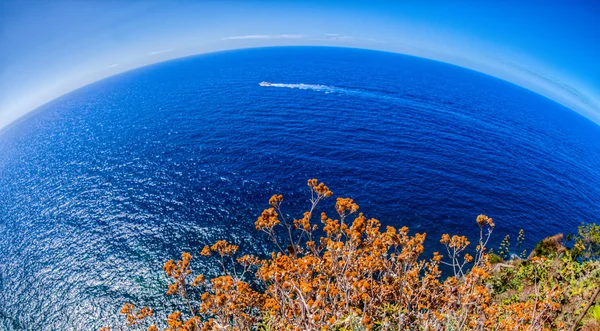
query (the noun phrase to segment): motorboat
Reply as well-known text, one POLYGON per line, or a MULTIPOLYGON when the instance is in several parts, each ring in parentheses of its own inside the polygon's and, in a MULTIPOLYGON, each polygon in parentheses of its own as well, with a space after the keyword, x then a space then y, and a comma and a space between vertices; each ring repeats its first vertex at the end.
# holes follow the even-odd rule
POLYGON ((272 86, 272 83, 264 81, 262 82, 260 82, 259 85, 262 86, 272 86))

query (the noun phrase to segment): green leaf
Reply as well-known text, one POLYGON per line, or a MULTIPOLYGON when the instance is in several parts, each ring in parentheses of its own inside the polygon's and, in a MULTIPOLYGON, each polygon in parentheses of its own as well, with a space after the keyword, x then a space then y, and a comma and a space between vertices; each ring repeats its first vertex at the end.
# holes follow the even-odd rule
POLYGON ((591 308, 592 314, 595 319, 600 322, 600 306, 596 305, 595 306, 591 308))

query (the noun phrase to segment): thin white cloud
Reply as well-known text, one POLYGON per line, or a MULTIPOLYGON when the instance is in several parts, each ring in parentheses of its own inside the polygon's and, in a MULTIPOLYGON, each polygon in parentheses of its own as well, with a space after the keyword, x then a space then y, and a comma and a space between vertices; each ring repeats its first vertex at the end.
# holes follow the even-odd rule
POLYGON ((346 35, 342 35, 334 33, 327 33, 322 36, 318 37, 314 36, 310 36, 298 34, 278 34, 274 35, 268 34, 243 35, 237 36, 231 36, 222 38, 222 40, 266 40, 289 39, 297 40, 302 39, 306 40, 327 41, 333 41, 349 43, 375 43, 382 44, 386 42, 376 39, 350 36, 346 35))
POLYGON ((107 67, 109 68, 113 68, 119 66, 119 64, 112 64, 107 67))
POLYGON ((253 40, 260 39, 270 40, 275 39, 302 39, 306 37, 304 35, 292 34, 284 34, 272 35, 260 34, 258 35, 250 35, 223 37, 222 40, 238 40, 255 39, 253 40))
POLYGON ((169 49, 162 50, 150 52, 149 51, 148 55, 155 55, 159 54, 173 51, 173 48, 171 48, 169 49))
POLYGON ((384 41, 376 39, 370 38, 365 38, 352 36, 336 34, 332 33, 328 33, 326 34, 325 35, 325 39, 328 40, 334 41, 351 42, 359 42, 376 43, 381 44, 385 43, 384 41))

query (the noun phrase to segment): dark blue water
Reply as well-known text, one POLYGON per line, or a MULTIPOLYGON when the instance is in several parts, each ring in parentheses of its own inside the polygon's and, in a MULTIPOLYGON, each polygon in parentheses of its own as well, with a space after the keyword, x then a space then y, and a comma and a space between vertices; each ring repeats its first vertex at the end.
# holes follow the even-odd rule
MULTIPOLYGON (((436 62, 395 54, 349 49, 321 48, 268 48, 217 53, 176 60, 136 70, 93 84, 52 102, 0 135, 0 329, 89 329, 116 322, 118 309, 125 301, 148 304, 159 310, 158 319, 179 303, 164 296, 165 278, 160 266, 186 249, 197 255, 203 244, 222 238, 238 242, 244 249, 265 251, 265 238, 251 228, 272 193, 285 193, 289 212, 299 212, 307 203, 306 179, 315 177, 325 181, 338 196, 352 196, 368 216, 379 218, 385 224, 409 226, 413 231, 428 232, 428 243, 435 249, 442 232, 472 234, 476 231, 475 218, 481 212, 493 217, 497 225, 495 240, 524 228, 528 247, 546 235, 574 230, 581 221, 593 221, 600 212, 600 127, 566 108, 526 90, 482 74, 436 62), (269 87, 258 86, 261 80, 282 84, 269 87)), ((196 264, 195 269, 211 272, 212 265, 196 264)))

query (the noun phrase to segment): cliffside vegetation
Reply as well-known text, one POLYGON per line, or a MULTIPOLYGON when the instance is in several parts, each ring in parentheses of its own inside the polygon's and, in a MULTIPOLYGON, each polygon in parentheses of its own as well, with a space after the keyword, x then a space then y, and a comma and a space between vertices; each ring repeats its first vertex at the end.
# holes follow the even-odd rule
MULTIPOLYGON (((170 282, 166 295, 181 297, 183 304, 180 311, 171 312, 161 329, 170 330, 474 330, 600 330, 600 263, 600 226, 593 224, 581 225, 578 234, 566 238, 561 235, 548 238, 538 244, 529 256, 523 251, 520 258, 510 255, 510 237, 506 238, 494 254, 488 250, 488 242, 496 225, 492 219, 484 215, 478 216, 473 225, 479 228, 479 236, 472 241, 464 236, 444 234, 440 239, 441 251, 428 258, 423 258, 425 233, 411 233, 408 228, 383 227, 379 221, 359 213, 359 207, 351 198, 336 198, 335 203, 336 216, 317 212, 318 205, 334 196, 327 186, 314 179, 308 181, 311 196, 307 211, 297 219, 285 219, 283 195, 274 195, 255 223, 257 229, 272 241, 277 250, 269 256, 240 255, 238 246, 224 241, 218 241, 195 252, 183 252, 180 260, 168 260, 163 268, 170 282), (193 264, 202 264, 202 259, 214 259, 221 266, 221 275, 211 279, 193 271, 193 264)), ((125 325, 115 329, 160 330, 156 325, 146 325, 153 312, 148 306, 139 309, 131 303, 126 303, 121 310, 125 325)), ((521 230, 517 239, 517 247, 520 251, 524 234, 521 230)))

